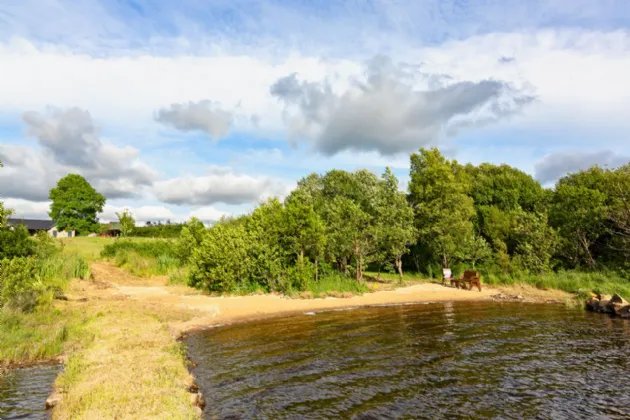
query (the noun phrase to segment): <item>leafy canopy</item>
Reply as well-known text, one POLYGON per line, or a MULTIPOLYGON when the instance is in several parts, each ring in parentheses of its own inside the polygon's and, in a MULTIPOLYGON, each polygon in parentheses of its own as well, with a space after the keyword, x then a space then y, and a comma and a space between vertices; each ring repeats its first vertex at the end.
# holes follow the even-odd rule
POLYGON ((52 202, 49 215, 56 224, 59 230, 76 230, 78 234, 85 234, 99 231, 99 226, 97 217, 97 213, 101 213, 106 200, 104 196, 99 193, 89 184, 85 178, 77 174, 70 174, 58 181, 57 186, 50 191, 49 198, 52 202))

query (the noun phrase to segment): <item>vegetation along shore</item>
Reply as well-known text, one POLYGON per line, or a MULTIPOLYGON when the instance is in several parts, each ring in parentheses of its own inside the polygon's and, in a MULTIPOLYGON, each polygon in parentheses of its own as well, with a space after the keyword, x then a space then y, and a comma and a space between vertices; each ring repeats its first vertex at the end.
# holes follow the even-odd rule
POLYGON ((4 368, 48 360, 61 360, 66 366, 54 385, 59 397, 52 412, 54 418, 196 418, 203 403, 187 367, 186 350, 177 339, 191 329, 293 312, 308 312, 360 306, 519 296, 524 300, 561 302, 588 298, 595 292, 603 302, 606 295, 629 298, 630 210, 630 166, 609 170, 596 167, 564 177, 551 189, 544 188, 527 174, 505 165, 461 165, 442 156, 437 149, 423 149, 411 155, 411 171, 407 192, 401 191, 396 177, 388 169, 379 177, 366 170, 351 172, 337 170, 306 176, 285 199, 270 198, 245 215, 223 218, 210 227, 195 219, 179 225, 136 226, 130 211, 119 213, 120 238, 85 236, 106 231, 95 216, 102 211, 106 199, 79 175, 65 176, 51 192, 51 216, 59 231, 74 231, 80 237, 54 240, 42 232, 33 237, 23 225, 9 222, 10 210, 0 206, 0 362, 4 368), (461 290, 441 286, 442 269, 449 267, 456 277, 469 267, 482 272, 482 292, 461 290))

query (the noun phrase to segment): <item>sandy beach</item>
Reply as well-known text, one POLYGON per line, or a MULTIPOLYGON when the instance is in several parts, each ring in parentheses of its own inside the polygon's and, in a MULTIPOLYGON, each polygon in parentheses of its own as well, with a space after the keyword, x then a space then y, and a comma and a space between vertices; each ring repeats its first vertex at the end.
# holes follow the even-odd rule
MULTIPOLYGON (((97 283, 104 283, 110 286, 99 292, 110 296, 158 304, 162 306, 191 311, 195 314, 186 321, 170 323, 172 334, 178 335, 184 332, 211 326, 271 317, 299 312, 303 313, 346 308, 411 303, 454 301, 466 301, 487 300, 494 295, 505 292, 505 288, 500 289, 483 287, 481 292, 475 289, 471 291, 458 289, 434 283, 417 284, 392 290, 374 291, 363 295, 344 298, 331 297, 312 299, 291 298, 276 294, 240 296, 223 296, 217 297, 201 294, 196 290, 183 286, 166 286, 164 278, 144 279, 135 277, 109 264, 97 262, 91 266, 97 283)), ((558 299, 560 292, 542 292, 542 291, 520 290, 511 292, 534 296, 534 300, 558 299)))

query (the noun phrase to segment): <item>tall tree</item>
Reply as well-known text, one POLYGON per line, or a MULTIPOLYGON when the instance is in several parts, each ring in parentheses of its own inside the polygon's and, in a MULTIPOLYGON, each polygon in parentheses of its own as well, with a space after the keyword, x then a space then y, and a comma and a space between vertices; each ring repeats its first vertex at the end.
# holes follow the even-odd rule
POLYGON ((80 234, 97 232, 99 228, 97 213, 101 212, 106 200, 104 196, 99 193, 81 176, 77 174, 70 174, 58 181, 57 186, 50 191, 49 198, 52 201, 49 215, 56 224, 59 230, 75 230, 80 234))
POLYGON ((122 212, 117 212, 116 215, 118 217, 121 228, 121 234, 123 237, 127 237, 133 233, 135 226, 135 220, 129 210, 125 208, 122 212))
POLYGON ((376 237, 377 243, 383 251, 382 256, 385 261, 392 261, 401 281, 403 277, 402 262, 403 255, 409 252, 409 246, 417 240, 417 231, 414 225, 414 214, 405 194, 399 190, 398 180, 389 167, 387 167, 381 178, 376 206, 376 237))
POLYGON ((443 267, 448 268, 456 256, 459 244, 473 234, 472 219, 475 213, 472 198, 467 195, 469 187, 459 165, 444 158, 436 147, 431 149, 422 149, 417 153, 411 154, 411 167, 409 188, 410 196, 415 213, 415 219, 419 234, 419 242, 430 249, 434 256, 438 257, 443 267))

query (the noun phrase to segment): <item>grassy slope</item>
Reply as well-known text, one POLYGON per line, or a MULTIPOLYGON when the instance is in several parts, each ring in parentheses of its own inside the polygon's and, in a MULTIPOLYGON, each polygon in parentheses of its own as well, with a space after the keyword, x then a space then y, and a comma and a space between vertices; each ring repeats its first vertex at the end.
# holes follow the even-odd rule
POLYGON ((53 412, 53 418, 62 419, 156 418, 173 419, 199 418, 190 400, 191 395, 186 388, 191 384, 191 377, 187 369, 183 348, 170 334, 167 327, 167 321, 188 319, 184 312, 171 312, 144 304, 114 298, 94 300, 81 304, 90 317, 84 333, 87 338, 71 353, 64 371, 57 380, 56 385, 62 396, 62 402, 53 412))

